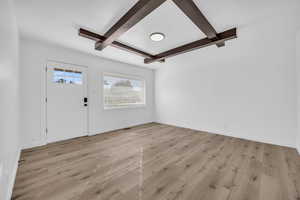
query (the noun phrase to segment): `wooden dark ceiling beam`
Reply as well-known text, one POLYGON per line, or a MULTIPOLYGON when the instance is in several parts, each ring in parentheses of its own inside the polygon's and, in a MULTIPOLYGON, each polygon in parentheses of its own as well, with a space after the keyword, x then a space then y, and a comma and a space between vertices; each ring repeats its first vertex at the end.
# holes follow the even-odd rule
POLYGON ((102 50, 106 47, 110 45, 117 48, 139 55, 145 58, 144 63, 160 62, 164 62, 166 57, 167 58, 201 48, 213 45, 218 45, 216 46, 221 47, 225 45, 225 41, 232 39, 237 38, 236 32, 236 28, 225 31, 221 33, 217 33, 213 27, 205 17, 194 2, 193 0, 172 0, 185 14, 207 37, 173 49, 167 51, 156 55, 152 55, 141 50, 137 49, 116 41, 116 39, 135 25, 154 10, 167 0, 139 0, 121 19, 106 32, 104 36, 89 31, 84 29, 79 29, 79 35, 92 40, 96 41, 95 48, 97 50, 102 50))
MULTIPOLYGON (((133 53, 137 55, 141 56, 145 58, 155 58, 154 56, 150 54, 132 47, 129 46, 116 41, 114 41, 111 45, 116 48, 124 50, 128 52, 133 53)), ((100 41, 104 41, 106 38, 103 36, 93 32, 89 31, 85 29, 80 28, 79 31, 79 35, 86 38, 93 40, 97 42, 100 41)), ((160 60, 163 62, 164 62, 164 60, 160 60)))
POLYGON ((233 28, 233 29, 228 30, 218 34, 216 39, 205 38, 200 40, 195 41, 191 43, 175 48, 159 54, 154 56, 156 58, 146 58, 143 62, 147 64, 151 63, 167 58, 171 57, 188 52, 201 48, 213 45, 227 41, 232 39, 237 38, 236 29, 237 28, 233 28))
POLYGON ((102 50, 109 45, 110 45, 119 37, 140 21, 154 10, 157 8, 167 0, 139 0, 123 17, 104 34, 105 40, 96 42, 95 49, 100 50, 102 50))
MULTIPOLYGON (((194 0, 173 0, 173 1, 185 14, 209 39, 213 39, 217 37, 217 33, 216 31, 194 2, 192 1, 194 0)), ((219 47, 221 47, 225 45, 224 41, 216 44, 219 47)))

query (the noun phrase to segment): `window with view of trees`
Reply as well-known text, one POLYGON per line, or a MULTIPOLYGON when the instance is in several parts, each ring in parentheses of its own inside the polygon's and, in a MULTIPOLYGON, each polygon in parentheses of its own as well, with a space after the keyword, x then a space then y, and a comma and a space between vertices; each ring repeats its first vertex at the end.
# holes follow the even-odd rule
POLYGON ((56 68, 53 71, 53 80, 52 80, 54 83, 67 84, 82 85, 82 72, 73 70, 66 69, 62 69, 56 68))
POLYGON ((145 105, 145 81, 140 79, 130 78, 125 76, 111 75, 104 75, 103 85, 104 89, 104 108, 113 108, 126 107, 138 105, 145 105))

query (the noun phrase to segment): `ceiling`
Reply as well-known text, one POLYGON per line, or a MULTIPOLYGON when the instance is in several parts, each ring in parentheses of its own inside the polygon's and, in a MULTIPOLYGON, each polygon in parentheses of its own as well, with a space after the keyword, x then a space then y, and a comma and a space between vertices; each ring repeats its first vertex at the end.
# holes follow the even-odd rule
MULTIPOLYGON (((100 0, 42 0, 16 0, 17 18, 21 34, 28 37, 32 37, 42 40, 103 57, 143 67, 158 68, 168 64, 169 59, 164 63, 143 64, 143 58, 127 52, 111 47, 106 48, 102 51, 95 51, 93 41, 78 36, 78 28, 81 27, 103 35, 109 28, 137 2, 137 0, 112 0, 108 1, 100 0)), ((145 18, 139 23, 119 38, 121 42, 153 54, 161 53, 161 52, 198 39, 206 37, 175 5, 171 0, 169 0, 145 18), (161 42, 154 42, 149 39, 149 34, 153 32, 161 32, 166 35, 166 39, 161 42)), ((296 0, 228 0, 224 1, 216 0, 194 0, 200 9, 217 31, 220 32, 235 27, 240 29, 255 21, 262 19, 275 13, 280 13, 284 8, 289 9, 296 0)), ((172 63, 176 62, 181 63, 194 61, 192 57, 201 53, 202 49, 186 55, 172 58, 172 63)), ((214 46, 210 48, 218 48, 214 46)), ((234 42, 234 40, 227 43, 234 42)))

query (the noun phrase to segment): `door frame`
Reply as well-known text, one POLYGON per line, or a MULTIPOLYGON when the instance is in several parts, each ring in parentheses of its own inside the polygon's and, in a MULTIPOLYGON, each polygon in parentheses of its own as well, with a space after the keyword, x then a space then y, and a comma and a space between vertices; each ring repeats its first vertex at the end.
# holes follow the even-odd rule
POLYGON ((90 132, 90 127, 89 123, 90 119, 89 112, 90 114, 90 102, 89 93, 88 74, 89 69, 88 66, 87 66, 76 64, 61 61, 53 60, 46 60, 46 63, 43 70, 44 86, 43 89, 44 91, 42 97, 42 103, 44 114, 42 115, 44 119, 44 122, 42 122, 42 127, 41 125, 42 130, 43 140, 42 145, 45 145, 50 143, 52 143, 48 141, 48 130, 47 132, 48 124, 48 119, 47 103, 48 93, 47 89, 48 83, 47 75, 48 71, 48 65, 51 63, 65 66, 66 65, 71 65, 84 68, 86 69, 86 92, 88 99, 88 104, 86 116, 87 124, 86 123, 87 129, 86 127, 86 132, 85 136, 88 136, 90 132))

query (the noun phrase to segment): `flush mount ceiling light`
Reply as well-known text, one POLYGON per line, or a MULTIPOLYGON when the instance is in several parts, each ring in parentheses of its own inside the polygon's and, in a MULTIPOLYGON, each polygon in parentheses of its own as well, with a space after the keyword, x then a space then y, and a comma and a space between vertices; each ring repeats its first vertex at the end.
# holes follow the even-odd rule
MULTIPOLYGON (((95 41, 95 50, 101 51, 110 46, 144 57, 144 63, 148 64, 155 62, 165 62, 165 59, 195 50, 213 45, 220 47, 224 47, 226 41, 237 38, 237 29, 234 28, 218 33, 206 18, 194 2, 196 0, 172 0, 181 11, 198 27, 200 31, 206 35, 206 37, 177 47, 154 55, 117 41, 118 38, 127 31, 138 23, 157 8, 168 0, 138 0, 134 6, 128 10, 128 12, 120 18, 118 22, 111 26, 111 27, 103 36, 82 28, 79 29, 79 35, 92 40, 95 41)), ((161 33, 152 33, 150 36, 151 40, 156 41, 160 41, 166 37, 161 33)), ((184 32, 188 30, 180 30, 184 32)))
POLYGON ((161 41, 165 38, 165 35, 164 34, 159 32, 154 32, 156 33, 152 33, 150 34, 150 38, 151 40, 156 42, 161 41))

